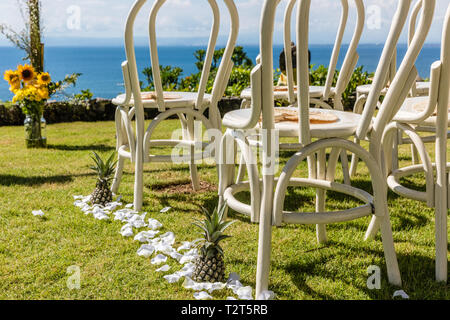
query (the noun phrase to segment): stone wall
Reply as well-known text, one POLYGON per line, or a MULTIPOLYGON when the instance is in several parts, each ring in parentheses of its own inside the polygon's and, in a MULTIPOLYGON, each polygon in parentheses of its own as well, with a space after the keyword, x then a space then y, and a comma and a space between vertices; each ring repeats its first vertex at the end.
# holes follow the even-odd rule
MULTIPOLYGON (((111 102, 111 100, 102 99, 98 98, 90 101, 84 105, 65 102, 48 102, 44 108, 44 117, 48 124, 81 121, 87 122, 102 121, 110 121, 114 120, 116 107, 111 102)), ((0 104, 0 126, 17 126, 22 125, 25 117, 21 110, 18 106, 7 107, 0 104)), ((219 102, 219 108, 222 114, 235 109, 239 109, 242 99, 233 97, 226 97, 219 102)), ((158 112, 156 109, 146 109, 146 117, 150 119, 156 116, 158 112)))

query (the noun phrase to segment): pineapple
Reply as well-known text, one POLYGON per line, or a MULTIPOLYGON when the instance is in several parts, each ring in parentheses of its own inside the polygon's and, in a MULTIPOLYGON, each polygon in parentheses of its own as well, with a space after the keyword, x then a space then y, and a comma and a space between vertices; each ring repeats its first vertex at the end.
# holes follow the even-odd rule
POLYGON ((223 240, 230 237, 222 233, 235 221, 228 222, 224 222, 223 218, 226 206, 224 206, 219 210, 215 209, 211 215, 205 208, 203 210, 207 220, 201 221, 196 221, 193 224, 202 230, 203 237, 200 241, 200 254, 195 263, 195 269, 193 273, 193 280, 199 282, 225 282, 225 276, 224 253, 219 243, 223 240))
POLYGON ((96 188, 91 195, 91 202, 94 204, 104 205, 112 201, 112 193, 110 189, 110 181, 114 172, 115 164, 116 166, 117 161, 114 161, 114 153, 104 162, 97 153, 93 152, 93 156, 91 156, 96 165, 90 168, 97 172, 98 178, 96 188))

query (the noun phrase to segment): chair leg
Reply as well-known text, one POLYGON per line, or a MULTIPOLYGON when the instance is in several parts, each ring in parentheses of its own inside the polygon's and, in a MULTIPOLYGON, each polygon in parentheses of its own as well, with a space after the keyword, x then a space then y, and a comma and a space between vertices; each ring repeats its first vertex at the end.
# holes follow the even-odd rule
MULTIPOLYGON (((350 177, 354 177, 356 174, 359 161, 359 159, 356 154, 352 154, 350 167, 349 174, 350 172, 350 177)), ((354 141, 356 144, 360 145, 360 140, 357 138, 355 138, 354 141)))
MULTIPOLYGON (((325 150, 323 149, 318 152, 317 160, 318 178, 325 180, 326 178, 326 157, 325 150)), ((322 189, 316 189, 316 212, 325 212, 326 191, 322 189)), ((328 241, 326 228, 326 224, 317 224, 316 227, 316 235, 318 243, 323 244, 328 241)))
POLYGON ((392 155, 391 166, 389 171, 387 172, 391 172, 398 169, 400 164, 399 163, 399 157, 398 159, 399 152, 398 147, 399 149, 399 139, 402 135, 402 133, 400 130, 396 130, 393 135, 392 155))
POLYGON ((134 197, 134 210, 139 211, 142 209, 143 203, 143 158, 141 150, 140 149, 137 153, 136 159, 135 174, 134 197))
POLYGON ((380 222, 378 218, 374 216, 371 221, 365 235, 365 239, 366 241, 370 240, 374 240, 379 230, 380 226, 380 222))
POLYGON ((414 165, 419 164, 419 156, 418 151, 414 144, 411 144, 411 148, 412 162, 414 165))
MULTIPOLYGON (((197 166, 195 162, 195 146, 192 146, 190 152, 191 159, 189 165, 192 184, 193 190, 196 191, 200 190, 200 184, 198 174, 197 166)), ((189 138, 191 141, 195 141, 195 135, 194 120, 193 116, 189 115, 188 117, 187 124, 188 134, 189 138)))
MULTIPOLYGON (((200 184, 198 175, 198 171, 197 166, 195 163, 195 161, 191 161, 191 162, 189 165, 191 178, 193 190, 195 191, 199 191, 200 189, 200 184)), ((193 150, 192 151, 193 153, 193 150)))
POLYGON ((435 226, 436 256, 436 281, 441 282, 447 282, 448 276, 448 262, 447 255, 448 249, 447 216, 447 208, 441 208, 438 204, 435 209, 435 226))
POLYGON ((402 282, 396 254, 394 244, 389 214, 386 209, 386 214, 382 217, 377 217, 377 219, 380 219, 381 234, 387 268, 388 277, 389 283, 394 285, 401 286, 402 282))
MULTIPOLYGON (((358 114, 362 114, 363 110, 367 97, 367 95, 363 94, 357 93, 357 97, 354 108, 354 112, 358 114)), ((350 177, 354 177, 356 174, 357 168, 359 161, 359 159, 356 154, 352 154, 350 168, 349 172, 350 176, 350 177)), ((355 137, 354 142, 359 145, 360 145, 360 139, 356 138, 355 137)))
MULTIPOLYGON (((234 177, 234 164, 229 164, 230 157, 229 153, 234 149, 234 142, 233 137, 225 133, 222 138, 219 149, 219 158, 218 169, 219 175, 218 192, 219 200, 218 205, 220 209, 225 204, 224 197, 224 193, 227 187, 231 184, 234 177)), ((224 215, 224 219, 227 219, 228 209, 227 208, 224 215)))
POLYGON ((349 168, 348 160, 347 155, 347 153, 344 149, 341 153, 341 162, 343 174, 344 182, 347 185, 351 185, 350 173, 349 168))
POLYGON ((263 176, 264 187, 262 201, 259 230, 258 252, 256 282, 256 298, 257 300, 260 294, 268 289, 270 268, 271 246, 272 219, 272 204, 273 198, 274 176, 263 176))
POLYGON ((245 171, 244 156, 241 154, 239 162, 239 166, 238 173, 236 179, 236 184, 241 183, 243 180, 245 175, 245 171))
MULTIPOLYGON (((226 189, 231 183, 232 179, 234 175, 234 169, 232 165, 224 164, 219 164, 219 175, 218 194, 219 198, 218 207, 221 208, 225 203, 224 197, 224 193, 226 189)), ((227 219, 228 215, 228 208, 227 208, 224 215, 224 219, 227 219)))
POLYGON ((111 188, 111 191, 115 194, 117 194, 121 181, 123 173, 124 164, 125 158, 119 156, 118 162, 117 162, 115 174, 111 188))
MULTIPOLYGON (((447 257, 448 249, 448 222, 447 218, 448 210, 448 176, 446 170, 446 161, 440 161, 437 165, 437 178, 435 190, 435 249, 436 253, 435 272, 437 282, 447 282, 448 276, 448 261, 447 257)), ((436 157, 438 161, 446 152, 446 141, 437 143, 436 149, 441 149, 441 151, 436 157)))

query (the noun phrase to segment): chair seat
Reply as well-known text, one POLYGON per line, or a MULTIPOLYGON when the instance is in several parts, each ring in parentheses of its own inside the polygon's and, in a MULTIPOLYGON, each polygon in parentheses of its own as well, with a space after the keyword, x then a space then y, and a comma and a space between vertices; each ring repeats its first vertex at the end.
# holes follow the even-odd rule
MULTIPOLYGON (((354 135, 359 124, 360 123, 361 115, 350 112, 332 110, 315 108, 310 108, 311 111, 325 113, 325 114, 330 113, 338 117, 337 122, 316 124, 317 123, 310 124, 311 133, 312 137, 317 138, 340 137, 348 137, 354 135)), ((233 128, 240 123, 245 123, 251 117, 251 109, 241 109, 228 112, 223 119, 223 125, 229 128, 233 128)), ((281 137, 298 137, 298 133, 299 127, 298 122, 290 121, 275 122, 275 127, 279 132, 281 137)), ((278 107, 276 108, 292 111, 298 110, 294 107, 278 107)), ((256 128, 259 129, 262 124, 259 123, 256 128)))
MULTIPOLYGON (((357 86, 357 94, 361 95, 362 94, 368 95, 370 92, 372 88, 372 84, 365 84, 367 85, 363 85, 357 86)), ((381 91, 381 95, 383 96, 387 94, 387 88, 385 88, 381 91)))
MULTIPOLYGON (((197 100, 198 94, 197 92, 181 92, 172 91, 168 92, 164 92, 164 98, 166 108, 187 107, 194 106, 197 100)), ((141 94, 144 108, 158 108, 156 101, 152 96, 153 92, 142 92, 141 94)), ((118 101, 123 101, 125 94, 121 94, 111 101, 116 105, 120 105, 118 101)), ((204 102, 209 102, 211 99, 211 94, 204 94, 204 102)), ((134 106, 134 99, 132 98, 129 104, 134 106)))
POLYGON ((416 89, 418 94, 421 95, 427 95, 429 93, 431 82, 427 82, 419 81, 421 82, 416 82, 416 89))
MULTIPOLYGON (((420 81, 422 82, 416 82, 416 91, 418 95, 426 95, 429 93, 430 87, 430 82, 424 82, 420 81)), ((363 85, 357 86, 357 93, 360 94, 364 94, 368 95, 373 85, 369 84, 365 84, 367 85, 363 85)), ((384 88, 381 93, 381 95, 386 95, 388 89, 384 88)))
MULTIPOLYGON (((423 96, 421 97, 415 97, 407 98, 398 112, 394 118, 394 121, 409 123, 419 124, 419 122, 414 120, 421 112, 423 112, 428 104, 429 98, 428 96, 423 96)), ((423 121, 420 121, 420 124, 435 126, 437 118, 434 112, 432 115, 423 121)), ((450 119, 450 113, 449 115, 449 121, 450 119)))
MULTIPOLYGON (((283 99, 287 100, 288 98, 288 87, 286 86, 275 86, 274 89, 274 99, 278 100, 283 99)), ((324 86, 310 86, 310 97, 314 98, 318 98, 321 97, 323 92, 325 88, 324 86)), ((246 99, 251 99, 252 95, 252 89, 250 88, 245 88, 241 93, 241 98, 246 99)), ((295 87, 293 92, 297 93, 297 87, 295 87)), ((332 90, 333 92, 333 87, 332 90)))

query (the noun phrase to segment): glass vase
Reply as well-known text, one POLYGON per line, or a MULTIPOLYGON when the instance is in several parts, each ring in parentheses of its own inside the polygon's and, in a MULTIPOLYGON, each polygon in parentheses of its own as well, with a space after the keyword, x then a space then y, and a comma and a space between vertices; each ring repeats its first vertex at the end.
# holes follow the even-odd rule
POLYGON ((46 129, 46 121, 42 115, 27 115, 24 121, 25 135, 26 148, 44 148, 47 146, 46 129))

